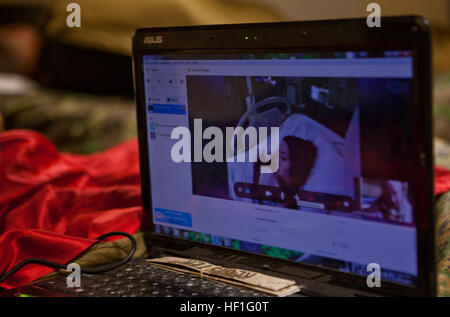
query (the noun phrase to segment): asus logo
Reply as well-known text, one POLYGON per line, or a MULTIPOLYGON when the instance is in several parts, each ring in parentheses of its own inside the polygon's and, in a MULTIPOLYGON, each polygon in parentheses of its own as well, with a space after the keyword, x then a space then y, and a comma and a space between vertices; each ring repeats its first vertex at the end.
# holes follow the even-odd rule
POLYGON ((144 39, 143 43, 146 44, 151 44, 162 43, 163 41, 163 37, 161 36, 146 36, 144 39))

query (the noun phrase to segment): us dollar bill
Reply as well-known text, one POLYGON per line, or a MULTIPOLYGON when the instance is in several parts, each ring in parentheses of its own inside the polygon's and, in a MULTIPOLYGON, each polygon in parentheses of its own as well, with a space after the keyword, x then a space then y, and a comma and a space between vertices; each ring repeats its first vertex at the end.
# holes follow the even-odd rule
POLYGON ((282 297, 291 295, 300 291, 300 286, 296 285, 296 281, 276 277, 261 273, 237 268, 230 268, 219 266, 203 261, 177 257, 163 257, 147 260, 154 265, 160 266, 178 271, 199 275, 200 277, 224 282, 253 289, 282 297))

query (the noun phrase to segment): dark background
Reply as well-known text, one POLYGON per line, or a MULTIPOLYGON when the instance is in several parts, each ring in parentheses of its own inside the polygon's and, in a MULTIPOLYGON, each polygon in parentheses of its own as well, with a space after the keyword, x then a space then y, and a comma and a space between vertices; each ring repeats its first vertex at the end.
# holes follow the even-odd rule
POLYGON ((375 179, 396 180, 408 181, 411 177, 413 172, 412 165, 412 119, 411 113, 412 93, 412 80, 408 79, 359 79, 360 128, 361 140, 361 157, 362 177, 375 179))

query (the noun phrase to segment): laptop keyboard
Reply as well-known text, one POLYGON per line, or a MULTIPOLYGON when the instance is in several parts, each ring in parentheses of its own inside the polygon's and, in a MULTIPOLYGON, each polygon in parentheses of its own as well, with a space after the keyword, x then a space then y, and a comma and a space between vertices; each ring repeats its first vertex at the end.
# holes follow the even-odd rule
POLYGON ((245 288, 205 279, 192 275, 173 271, 150 265, 144 257, 131 260, 126 264, 115 270, 101 274, 90 275, 88 274, 81 274, 81 287, 77 288, 70 288, 66 286, 66 277, 62 276, 40 282, 34 285, 58 293, 62 293, 69 296, 96 297, 207 297, 215 296, 224 297, 263 297, 268 296, 268 294, 245 288))

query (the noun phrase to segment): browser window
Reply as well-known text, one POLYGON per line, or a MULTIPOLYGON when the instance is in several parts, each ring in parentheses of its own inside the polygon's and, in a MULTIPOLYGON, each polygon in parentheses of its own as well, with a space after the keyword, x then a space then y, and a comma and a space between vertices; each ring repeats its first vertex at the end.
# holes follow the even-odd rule
POLYGON ((413 60, 411 51, 384 51, 376 52, 222 54, 210 55, 147 55, 143 57, 149 150, 154 231, 160 234, 247 251, 366 276, 368 263, 380 264, 383 280, 414 286, 417 276, 417 236, 409 186, 412 169, 410 163, 412 136, 411 108, 413 87, 413 60), (246 138, 245 160, 238 160, 235 141, 226 140, 227 128, 255 128, 257 135, 255 149, 259 148, 265 139, 269 152, 277 154, 276 170, 268 173, 260 172, 266 163, 251 155, 251 142, 246 138), (191 160, 173 161, 174 146, 181 141, 172 135, 177 126, 187 128, 191 133, 190 147, 182 149, 191 160), (208 149, 215 159, 211 162, 203 159, 208 149), (194 154, 196 146, 204 156, 194 154), (276 137, 277 146, 273 147, 270 142, 276 137), (261 139, 261 128, 268 134, 261 139))

